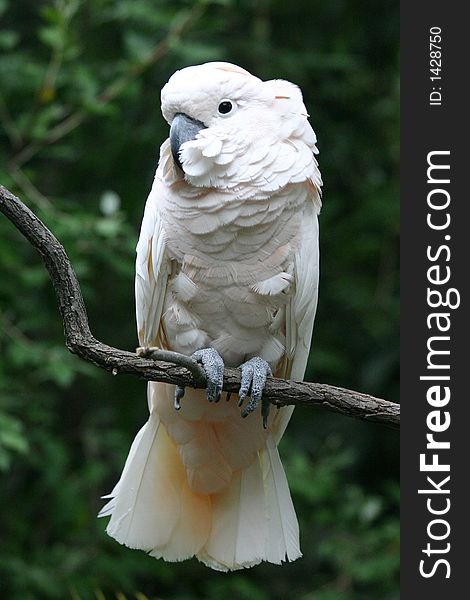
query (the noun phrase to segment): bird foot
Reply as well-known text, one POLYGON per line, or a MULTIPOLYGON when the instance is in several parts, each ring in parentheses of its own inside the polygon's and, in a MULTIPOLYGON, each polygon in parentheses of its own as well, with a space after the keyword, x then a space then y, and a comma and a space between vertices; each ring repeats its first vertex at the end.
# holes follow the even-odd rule
MULTIPOLYGON (((198 350, 191 355, 191 358, 201 364, 206 375, 207 381, 206 395, 209 402, 219 402, 221 397, 223 384, 224 365, 223 360, 217 351, 212 348, 207 348, 198 350)), ((181 398, 184 396, 185 388, 181 386, 175 386, 174 406, 177 411, 181 408, 181 398)))
POLYGON ((263 359, 259 357, 254 357, 249 360, 240 366, 242 372, 238 406, 242 406, 245 398, 249 393, 250 399, 240 415, 245 418, 261 404, 261 411, 263 423, 263 428, 267 428, 268 417, 270 410, 270 402, 262 398, 264 389, 266 382, 267 376, 272 376, 272 372, 268 363, 263 359))

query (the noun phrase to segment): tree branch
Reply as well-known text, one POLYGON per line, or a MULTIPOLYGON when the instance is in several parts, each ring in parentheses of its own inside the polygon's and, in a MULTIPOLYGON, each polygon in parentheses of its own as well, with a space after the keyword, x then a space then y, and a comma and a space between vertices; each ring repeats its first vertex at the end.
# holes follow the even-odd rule
MULTIPOLYGON (((85 306, 78 281, 63 247, 36 215, 8 190, 0 185, 0 210, 18 229, 42 257, 55 289, 63 322, 66 344, 69 350, 83 359, 109 371, 113 374, 131 374, 147 380, 200 388, 205 388, 205 376, 201 367, 193 360, 177 353, 157 350, 149 353, 151 358, 145 357, 106 345, 95 339, 90 330, 85 306)), ((290 381, 269 377, 263 395, 278 407, 289 405, 304 406, 314 406, 355 418, 386 425, 398 429, 400 420, 400 405, 365 394, 325 384, 290 381)), ((240 370, 233 368, 225 368, 223 390, 237 393, 240 386, 240 370)))

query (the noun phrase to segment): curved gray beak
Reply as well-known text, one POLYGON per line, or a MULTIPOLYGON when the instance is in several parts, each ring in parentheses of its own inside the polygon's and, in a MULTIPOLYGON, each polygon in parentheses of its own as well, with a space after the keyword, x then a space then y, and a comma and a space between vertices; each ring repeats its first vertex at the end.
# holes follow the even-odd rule
POLYGON ((183 113, 176 113, 172 121, 170 131, 170 141, 172 154, 175 161, 181 170, 183 170, 179 154, 181 145, 187 141, 193 140, 201 129, 205 129, 206 127, 202 122, 194 119, 183 113))

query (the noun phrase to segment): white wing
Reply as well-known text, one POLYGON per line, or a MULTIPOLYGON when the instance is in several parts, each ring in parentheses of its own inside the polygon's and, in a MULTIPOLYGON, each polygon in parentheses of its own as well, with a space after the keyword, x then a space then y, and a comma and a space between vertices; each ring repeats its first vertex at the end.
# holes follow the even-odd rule
MULTIPOLYGON (((316 201, 307 205, 304 212, 300 234, 300 244, 294 259, 294 270, 295 292, 286 307, 286 346, 287 364, 285 376, 292 380, 298 381, 303 379, 308 360, 318 297, 319 271, 319 236, 318 219, 319 205, 316 201)), ((274 428, 276 443, 280 440, 291 417, 294 407, 290 406, 281 409, 274 428)))
POLYGON ((170 262, 166 254, 164 229, 162 219, 158 209, 158 202, 159 190, 164 184, 156 177, 146 204, 137 249, 135 286, 137 328, 140 346, 162 346, 162 332, 160 328, 160 323, 165 296, 168 276, 170 271, 170 262))
POLYGON ((295 292, 287 308, 286 319, 286 343, 287 357, 290 364, 289 378, 293 380, 302 380, 307 365, 318 298, 319 268, 319 252, 318 241, 319 237, 317 211, 313 203, 307 206, 302 220, 301 239, 300 245, 295 256, 294 268, 295 292))

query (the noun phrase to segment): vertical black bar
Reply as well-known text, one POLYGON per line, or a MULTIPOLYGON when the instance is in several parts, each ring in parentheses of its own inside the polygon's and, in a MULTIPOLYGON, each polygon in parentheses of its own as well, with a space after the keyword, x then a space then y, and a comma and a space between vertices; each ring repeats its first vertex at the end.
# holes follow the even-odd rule
POLYGON ((401 261, 402 286, 401 371, 402 434, 401 454, 402 466, 402 599, 451 600, 468 596, 467 581, 470 571, 467 539, 470 535, 469 500, 470 397, 467 381, 470 371, 469 317, 468 308, 470 265, 468 210, 470 206, 470 187, 467 180, 470 169, 470 147, 469 104, 466 95, 469 74, 467 45, 469 26, 464 14, 465 3, 429 1, 421 3, 403 0, 401 7, 401 211, 402 224, 401 261), (420 469, 420 454, 425 456, 420 469))

